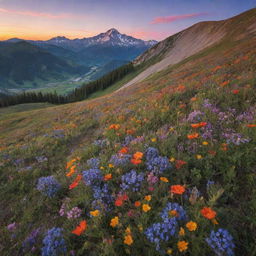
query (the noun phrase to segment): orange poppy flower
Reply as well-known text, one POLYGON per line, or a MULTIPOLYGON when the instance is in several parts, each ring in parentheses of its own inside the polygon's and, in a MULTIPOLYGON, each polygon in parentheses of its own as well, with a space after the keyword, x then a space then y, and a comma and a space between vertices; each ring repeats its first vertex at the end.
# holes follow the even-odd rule
POLYGON ((83 175, 79 174, 74 181, 69 187, 70 190, 76 187, 79 183, 82 178, 82 176, 83 175))
POLYGON ((143 160, 135 159, 131 159, 131 163, 136 165, 141 163, 142 161, 143 160))
POLYGON ((187 137, 189 139, 195 139, 199 137, 199 134, 197 133, 191 133, 193 134, 188 134, 187 137))
POLYGON ((251 128, 256 127, 256 124, 247 124, 246 126, 249 128, 251 128))
POLYGON ((185 191, 185 187, 181 185, 172 185, 170 188, 170 192, 174 194, 180 194, 180 195, 184 193, 185 191))
POLYGON ((81 221, 79 225, 72 231, 72 233, 79 236, 86 230, 87 224, 85 220, 84 220, 82 221, 81 221))
POLYGON ((128 152, 128 147, 124 147, 118 151, 120 152, 118 153, 123 154, 127 154, 128 152))
POLYGON ((112 174, 110 173, 111 174, 106 174, 104 177, 104 181, 107 181, 112 179, 112 174))
POLYGON ((135 207, 140 207, 141 203, 140 201, 137 201, 134 203, 135 207))
POLYGON ((205 126, 208 124, 205 122, 201 122, 199 123, 191 124, 191 127, 194 128, 200 128, 205 126))
POLYGON ((135 152, 137 153, 133 154, 133 158, 136 159, 142 159, 143 155, 143 153, 141 152, 135 152))
POLYGON ((201 210, 201 214, 206 218, 210 220, 215 218, 216 214, 216 212, 209 207, 205 207, 201 210))
POLYGON ((68 163, 67 161, 66 169, 69 169, 77 159, 74 159, 70 160, 68 163))
POLYGON ((76 165, 75 165, 71 167, 69 173, 66 174, 67 177, 69 177, 73 175, 75 171, 76 165))

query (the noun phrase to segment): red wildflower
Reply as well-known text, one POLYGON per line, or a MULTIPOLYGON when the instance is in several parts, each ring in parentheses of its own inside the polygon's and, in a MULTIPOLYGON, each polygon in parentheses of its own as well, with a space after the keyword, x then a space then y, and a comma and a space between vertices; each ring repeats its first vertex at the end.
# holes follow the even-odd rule
POLYGON ((181 185, 172 185, 170 188, 170 192, 174 194, 180 194, 180 195, 184 193, 185 191, 185 187, 181 185))
POLYGON ((238 94, 240 91, 236 89, 237 90, 232 90, 233 95, 234 94, 238 94))
POLYGON ((82 176, 83 175, 79 174, 74 181, 69 187, 70 190, 76 187, 79 183, 82 178, 82 176))
POLYGON ((182 160, 176 160, 175 162, 175 166, 178 170, 179 169, 184 165, 188 163, 182 160))
POLYGON ((129 147, 124 147, 118 151, 120 152, 118 153, 123 154, 127 154, 129 149, 127 148, 129 147))
POLYGON ((199 134, 197 133, 191 133, 193 134, 188 134, 187 137, 189 139, 194 139, 199 137, 199 134))
POLYGON ((201 213, 205 218, 210 219, 210 220, 215 218, 216 214, 216 212, 209 207, 204 207, 201 211, 201 213))
POLYGON ((85 230, 87 226, 87 224, 85 220, 81 221, 79 225, 71 232, 74 234, 80 236, 85 230))

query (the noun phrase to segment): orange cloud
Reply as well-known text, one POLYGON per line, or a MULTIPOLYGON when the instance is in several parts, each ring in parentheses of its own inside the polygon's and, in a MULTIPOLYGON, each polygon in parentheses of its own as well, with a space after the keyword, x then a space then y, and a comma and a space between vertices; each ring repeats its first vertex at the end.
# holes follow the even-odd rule
POLYGON ((209 14, 207 13, 194 13, 190 14, 178 15, 171 16, 157 17, 152 20, 150 24, 157 24, 170 23, 178 20, 182 20, 190 18, 203 16, 209 14))
POLYGON ((2 8, 0 8, 0 13, 12 14, 17 15, 29 16, 34 17, 40 17, 54 19, 56 19, 69 18, 73 16, 70 14, 54 14, 38 12, 30 11, 23 11, 13 10, 2 8))

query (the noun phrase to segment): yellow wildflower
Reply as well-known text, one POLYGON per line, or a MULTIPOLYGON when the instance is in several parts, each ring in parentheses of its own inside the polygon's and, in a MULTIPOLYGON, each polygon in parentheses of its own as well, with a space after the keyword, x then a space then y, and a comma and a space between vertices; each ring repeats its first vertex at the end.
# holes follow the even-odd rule
POLYGON ((197 153, 196 158, 199 160, 203 158, 202 155, 198 154, 197 153))
POLYGON ((106 169, 102 166, 99 168, 102 170, 106 169))
POLYGON ((181 227, 179 231, 179 236, 184 236, 185 235, 185 231, 184 228, 181 227))
POLYGON ((131 235, 129 234, 127 235, 126 235, 124 240, 124 244, 131 245, 133 243, 133 239, 131 235))
POLYGON ((206 145, 205 146, 209 144, 207 141, 203 141, 202 144, 202 145, 206 145))
POLYGON ((195 231, 197 228, 197 223, 192 221, 189 221, 186 225, 187 229, 190 231, 195 231))
POLYGON ((114 168, 114 165, 112 164, 107 165, 110 167, 108 168, 114 168))
POLYGON ((128 226, 125 231, 125 233, 130 234, 131 234, 131 230, 129 226, 128 226))
POLYGON ((166 183, 170 182, 169 181, 166 177, 160 177, 160 180, 166 183))
POLYGON ((151 210, 151 208, 148 204, 144 204, 143 203, 142 208, 144 212, 149 212, 147 211, 151 210))
POLYGON ((177 243, 178 249, 181 253, 182 252, 187 250, 188 248, 188 242, 184 241, 180 241, 177 243))
POLYGON ((151 201, 151 195, 147 195, 147 197, 146 195, 144 199, 147 201, 151 201))
POLYGON ((110 226, 114 228, 115 227, 117 226, 119 222, 119 218, 117 216, 111 219, 111 221, 110 226))
POLYGON ((173 251, 173 250, 169 248, 170 249, 167 249, 166 253, 169 255, 171 255, 173 251))
POLYGON ((90 211, 90 214, 95 217, 99 215, 100 211, 98 210, 93 210, 95 211, 90 211))
POLYGON ((173 158, 172 156, 169 160, 170 162, 174 162, 175 160, 174 156, 173 158))
POLYGON ((152 142, 156 142, 158 140, 156 138, 152 138, 151 140, 152 142))

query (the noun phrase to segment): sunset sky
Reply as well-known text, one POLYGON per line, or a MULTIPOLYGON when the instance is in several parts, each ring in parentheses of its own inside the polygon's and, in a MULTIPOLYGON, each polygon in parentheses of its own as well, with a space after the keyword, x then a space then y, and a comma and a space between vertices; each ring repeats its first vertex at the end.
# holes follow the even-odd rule
POLYGON ((151 39, 161 40, 197 22, 207 20, 218 20, 230 17, 252 8, 256 6, 256 0, 0 0, 0 40, 4 40, 15 37, 26 39, 40 39, 44 40, 49 39, 55 36, 65 36, 69 38, 80 38, 93 36, 99 33, 104 32, 111 28, 116 28, 122 33, 146 40, 151 39))

